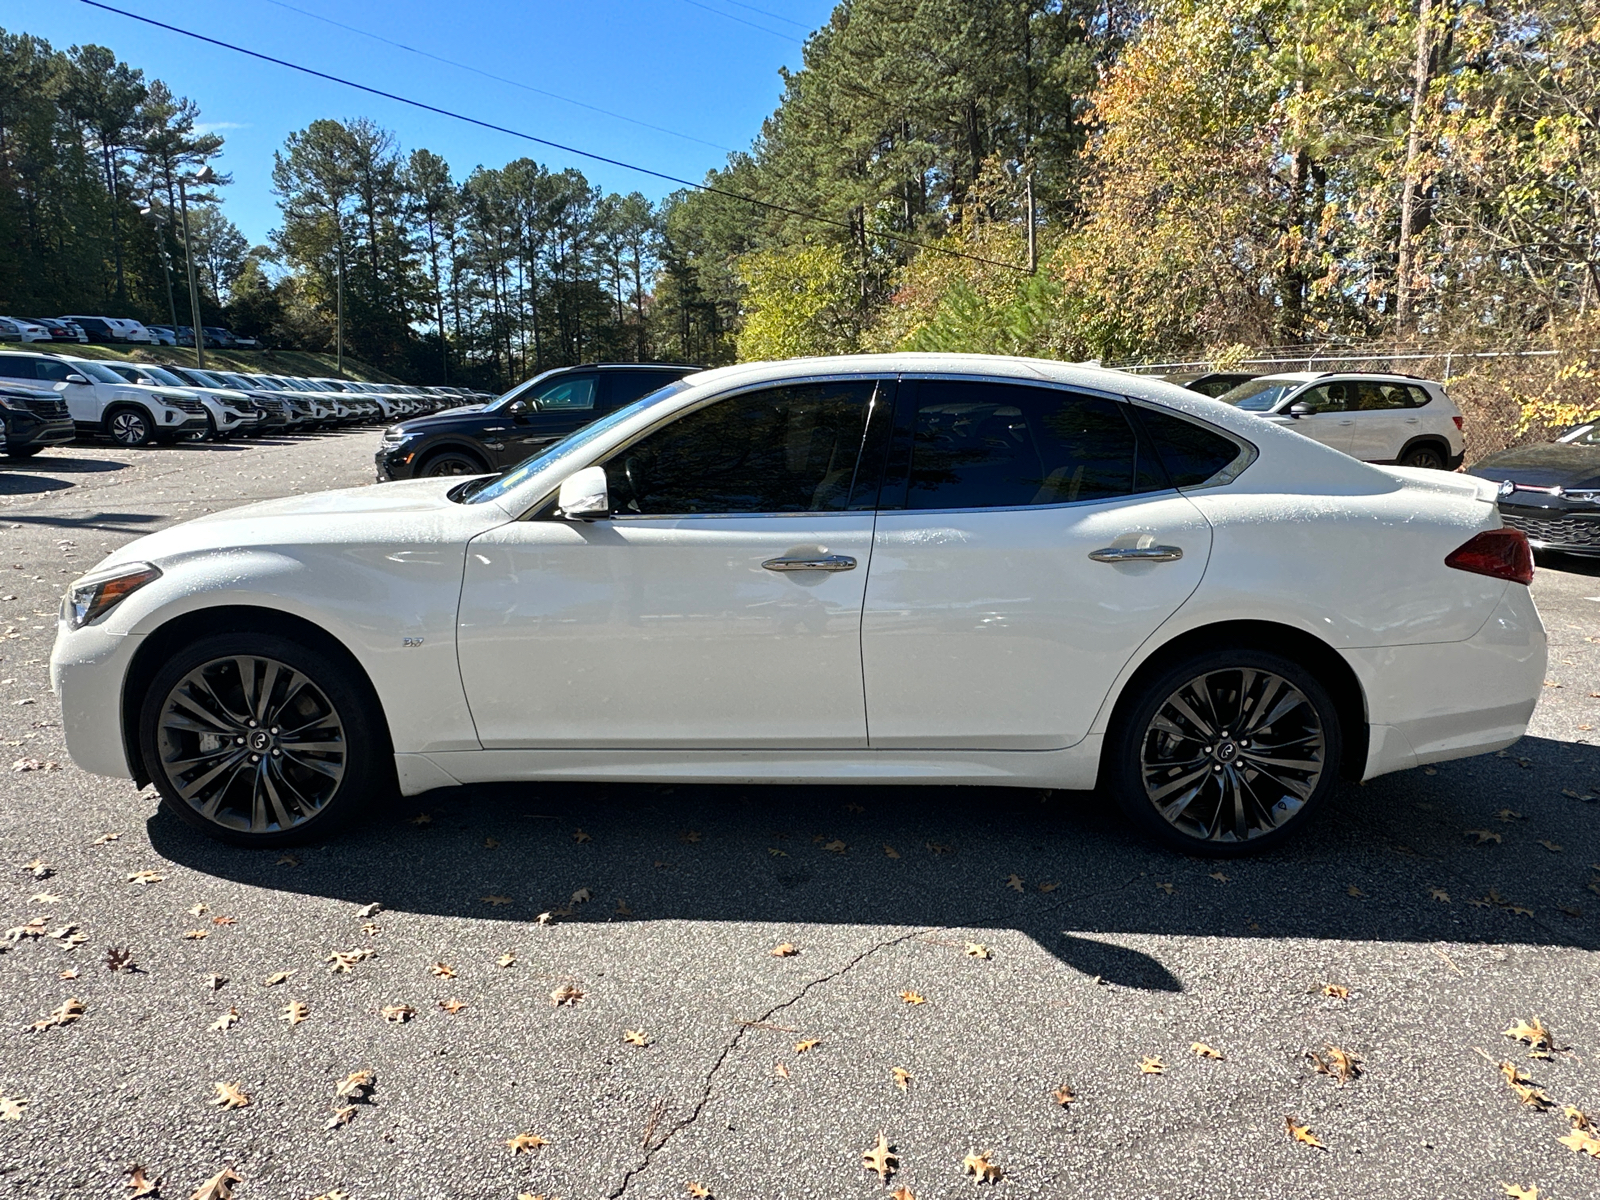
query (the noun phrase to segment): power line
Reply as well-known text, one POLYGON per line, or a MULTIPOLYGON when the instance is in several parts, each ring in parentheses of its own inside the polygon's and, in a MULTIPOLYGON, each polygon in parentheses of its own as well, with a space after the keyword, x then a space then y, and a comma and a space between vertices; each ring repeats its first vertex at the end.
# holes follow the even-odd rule
POLYGON ((730 153, 735 152, 731 148, 690 135, 643 121, 581 101, 495 74, 469 64, 456 61, 287 3, 283 0, 265 0, 265 2, 301 15, 431 60, 474 73, 480 76, 639 126, 730 153))
POLYGON ((811 26, 807 23, 795 20, 789 17, 736 0, 723 0, 726 3, 773 18, 809 31, 811 26))
MULTIPOLYGON (((852 224, 703 183, 699 183, 486 121, 393 93, 121 9, 97 0, 81 0, 87 5, 192 39, 418 109, 588 159, 710 194, 719 195, 775 212, 854 233, 852 224)), ((879 232, 872 235, 903 245, 947 256, 1023 272, 1025 267, 951 249, 886 232, 879 232)))
POLYGON ((682 0, 682 2, 704 10, 724 18, 790 42, 804 45, 803 40, 788 34, 773 30, 743 18, 727 13, 696 0, 682 0))

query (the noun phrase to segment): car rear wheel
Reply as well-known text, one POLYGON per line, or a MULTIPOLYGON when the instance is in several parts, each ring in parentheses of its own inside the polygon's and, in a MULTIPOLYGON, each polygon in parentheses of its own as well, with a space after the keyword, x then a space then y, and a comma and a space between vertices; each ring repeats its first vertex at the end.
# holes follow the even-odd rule
POLYGON ((1438 448, 1431 445, 1425 445, 1408 449, 1397 462, 1399 466, 1438 470, 1446 469, 1445 456, 1438 448))
POLYGON ((151 682, 140 709, 140 748, 145 768, 172 815, 216 838, 246 847, 286 845, 326 836, 348 821, 393 778, 381 715, 347 668, 316 649, 274 634, 228 633, 201 639, 166 661, 151 682))
POLYGON ((125 447, 137 447, 149 444, 154 439, 154 427, 148 415, 140 409, 124 407, 113 410, 106 419, 106 431, 113 441, 125 447))
POLYGON ((1299 829, 1335 786, 1342 745, 1338 712, 1328 692, 1310 672, 1292 660, 1269 652, 1237 648, 1198 653, 1159 672, 1118 714, 1108 739, 1107 783, 1123 812, 1142 830, 1170 846, 1203 857, 1232 857, 1268 849, 1299 829))
POLYGON ((436 454, 427 459, 419 473, 424 476, 464 476, 484 474, 488 469, 477 457, 465 451, 455 450, 447 450, 436 454))

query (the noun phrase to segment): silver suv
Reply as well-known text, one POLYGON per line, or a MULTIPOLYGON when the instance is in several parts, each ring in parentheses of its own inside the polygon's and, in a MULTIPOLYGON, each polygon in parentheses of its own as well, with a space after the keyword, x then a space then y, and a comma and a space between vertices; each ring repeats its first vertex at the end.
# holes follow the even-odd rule
POLYGON ((1217 400, 1257 414, 1364 461, 1453 471, 1461 465, 1465 450, 1462 413, 1438 382, 1404 375, 1357 372, 1297 372, 1257 377, 1222 394, 1217 400))

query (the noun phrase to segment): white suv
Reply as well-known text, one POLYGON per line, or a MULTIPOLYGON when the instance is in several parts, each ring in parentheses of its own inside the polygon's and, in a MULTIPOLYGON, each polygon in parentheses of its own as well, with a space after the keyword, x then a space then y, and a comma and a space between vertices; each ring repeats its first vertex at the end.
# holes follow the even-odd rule
POLYGON ((0 378, 14 378, 52 384, 67 402, 69 412, 80 434, 104 433, 122 446, 141 446, 153 441, 170 442, 185 434, 208 432, 206 409, 198 398, 169 389, 131 384, 101 362, 49 354, 0 352, 0 378))
POLYGON ((1264 417, 1364 461, 1453 471, 1461 465, 1465 448, 1460 411, 1438 382, 1402 375, 1355 372, 1298 372, 1257 377, 1222 394, 1217 400, 1264 417))
POLYGON ((261 419, 245 393, 231 389, 196 387, 161 367, 138 363, 106 362, 107 367, 131 383, 162 389, 167 393, 198 398, 205 407, 209 422, 209 439, 225 440, 234 433, 251 431, 259 425, 261 419))

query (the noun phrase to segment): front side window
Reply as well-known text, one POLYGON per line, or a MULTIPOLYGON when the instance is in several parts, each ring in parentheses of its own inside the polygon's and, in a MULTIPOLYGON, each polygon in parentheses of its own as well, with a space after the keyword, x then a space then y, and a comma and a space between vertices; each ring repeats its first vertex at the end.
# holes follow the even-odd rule
POLYGON ((847 508, 870 406, 877 384, 873 379, 788 385, 735 395, 691 412, 613 456, 605 465, 613 510, 621 515, 756 514, 837 511, 847 508))
POLYGON ((1291 407, 1303 404, 1315 414, 1351 411, 1357 407, 1357 385, 1353 383, 1333 382, 1312 387, 1293 397, 1291 407))
MULTIPOLYGON (((1164 490, 1168 485, 1152 453, 1144 445, 1121 402, 1049 388, 992 382, 924 380, 901 392, 914 396, 901 420, 900 444, 895 453, 903 463, 905 433, 911 440, 904 504, 907 509, 964 509, 1052 505, 1164 490)), ((894 505, 894 485, 885 484, 884 507, 894 505)))
POLYGON ((594 408, 596 378, 591 375, 565 377, 546 387, 537 391, 534 396, 540 409, 558 411, 587 410, 594 408))

